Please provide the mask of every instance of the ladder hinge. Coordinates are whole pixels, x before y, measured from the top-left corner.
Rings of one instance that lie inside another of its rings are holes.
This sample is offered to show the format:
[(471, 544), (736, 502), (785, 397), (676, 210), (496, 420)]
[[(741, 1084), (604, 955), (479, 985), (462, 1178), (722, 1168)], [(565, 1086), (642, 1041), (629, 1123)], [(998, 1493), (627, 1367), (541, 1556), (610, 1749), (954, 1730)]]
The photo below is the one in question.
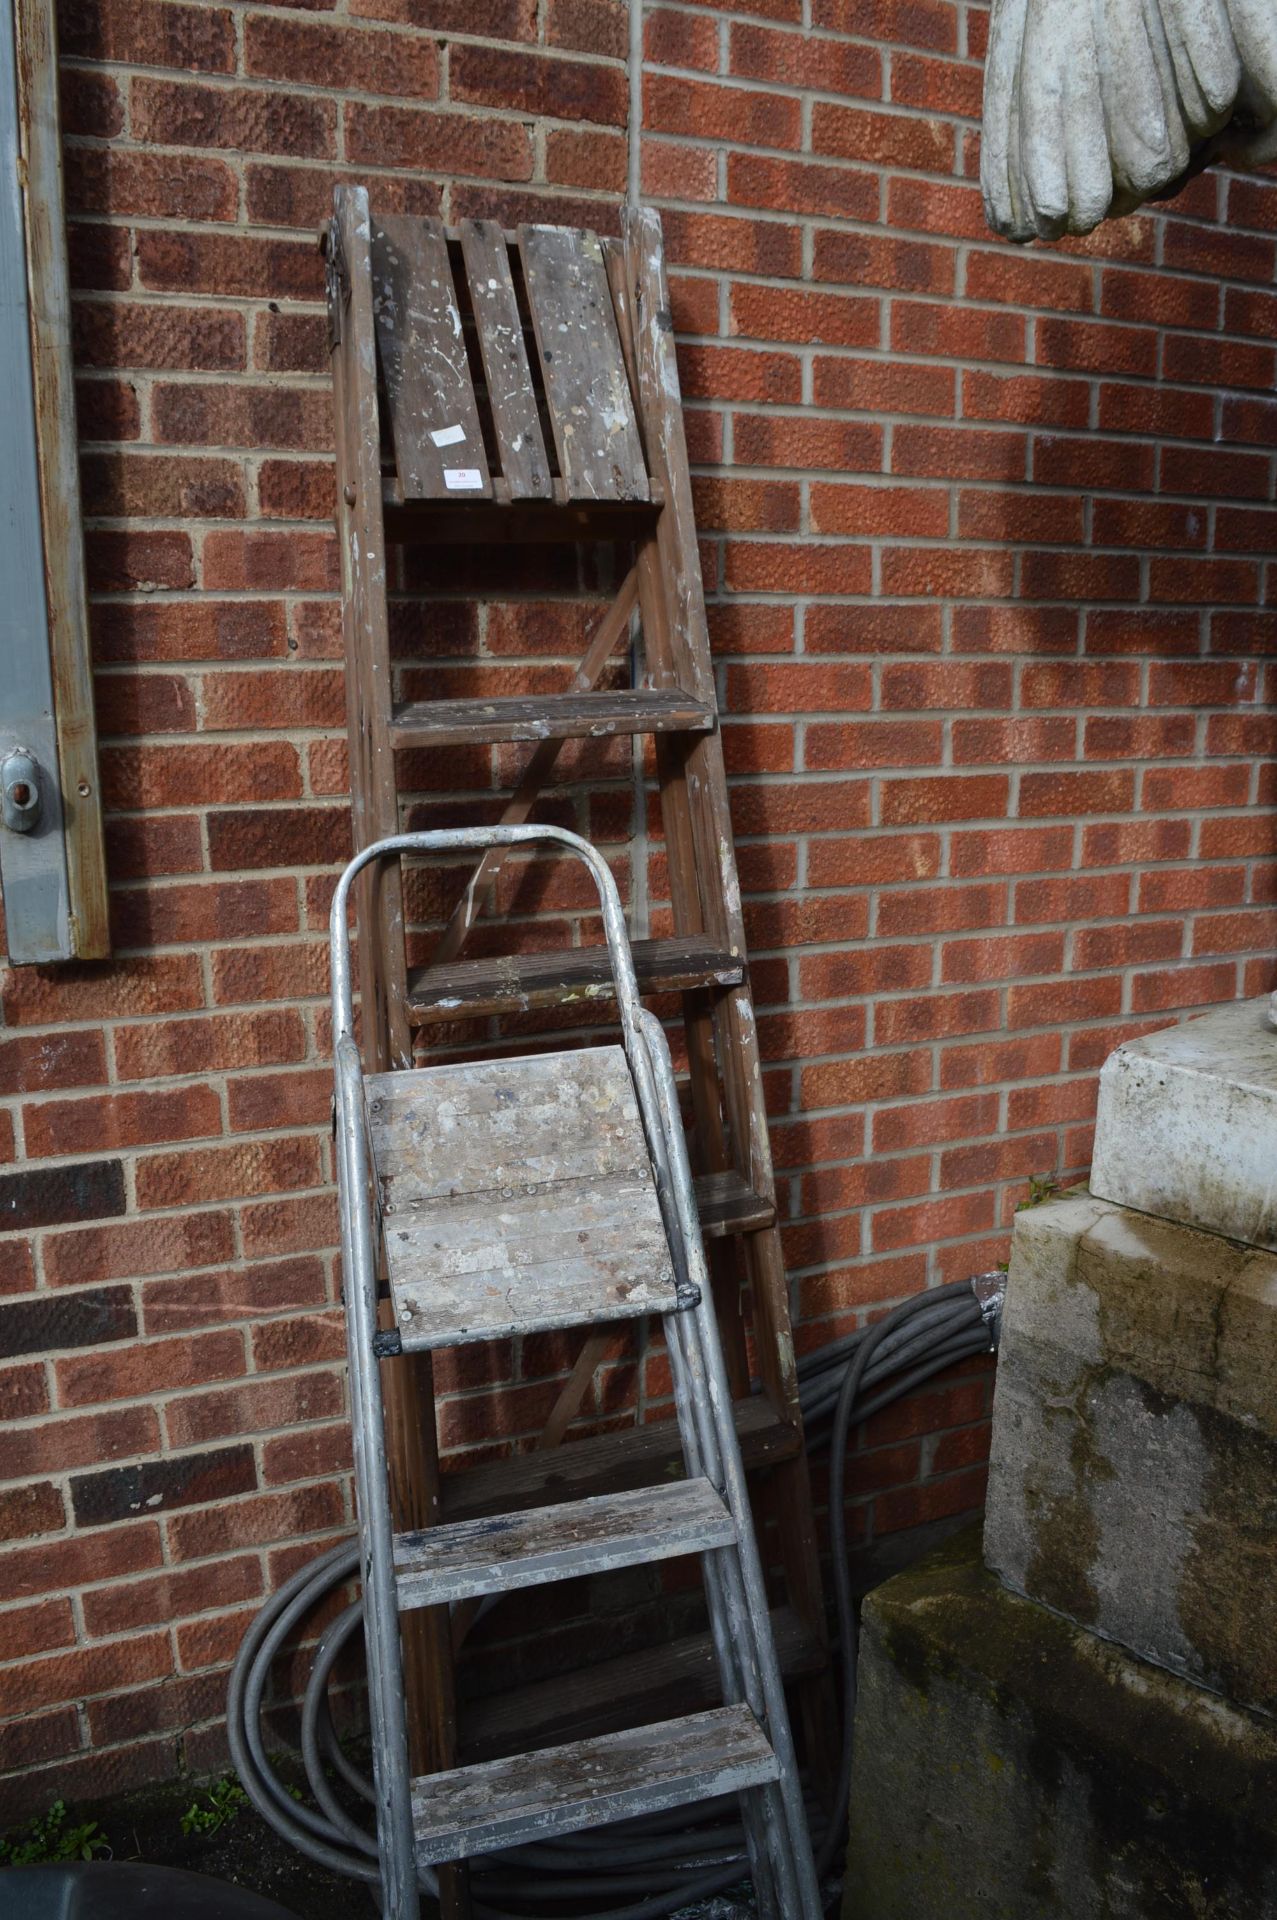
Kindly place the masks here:
[(676, 1289), (676, 1307), (679, 1312), (693, 1310), (700, 1305), (702, 1297), (701, 1289), (693, 1283), (684, 1281), (677, 1284)]
[(400, 1356), (403, 1351), (401, 1334), (398, 1329), (377, 1330), (373, 1336), (373, 1348), (374, 1356), (379, 1359)]

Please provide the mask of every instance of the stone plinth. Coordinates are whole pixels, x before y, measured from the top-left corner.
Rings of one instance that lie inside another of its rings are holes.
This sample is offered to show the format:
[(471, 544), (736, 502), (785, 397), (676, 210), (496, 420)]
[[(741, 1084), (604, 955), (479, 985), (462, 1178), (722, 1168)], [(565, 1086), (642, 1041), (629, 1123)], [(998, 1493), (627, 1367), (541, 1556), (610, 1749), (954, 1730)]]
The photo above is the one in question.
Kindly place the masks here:
[(1005, 1589), (980, 1566), (977, 1539), (969, 1536), (877, 1590), (864, 1609), (844, 1920), (1155, 1920), (1270, 1920), (1277, 1911), (1277, 1725), (1152, 1666)]
[(1268, 1024), (1268, 996), (1240, 1002), (1117, 1048), (1102, 1069), (1091, 1190), (1115, 1203), (1277, 1250), (1277, 1035)]
[(985, 1539), (987, 1563), (1013, 1588), (1162, 1665), (1246, 1703), (1277, 1713), (1277, 1256), (1119, 1207), (1080, 1191), (1019, 1214), (1016, 1221), (998, 1368)]

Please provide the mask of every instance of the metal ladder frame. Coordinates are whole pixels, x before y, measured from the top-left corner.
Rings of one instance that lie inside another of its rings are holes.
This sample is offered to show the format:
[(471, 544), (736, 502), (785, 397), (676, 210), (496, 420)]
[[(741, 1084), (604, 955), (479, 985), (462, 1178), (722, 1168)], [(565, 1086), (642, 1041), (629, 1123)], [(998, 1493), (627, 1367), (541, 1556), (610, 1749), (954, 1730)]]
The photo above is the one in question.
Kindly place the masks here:
[(416, 1920), (419, 1910), (406, 1717), (379, 1369), (374, 1347), (378, 1315), (378, 1262), (362, 1063), (355, 1037), (348, 908), (352, 883), (363, 870), (392, 857), (551, 843), (584, 862), (596, 885), (611, 967), (624, 1051), (634, 1085), (677, 1281), (679, 1311), (664, 1316), (687, 1476), (707, 1478), (718, 1489), (736, 1525), (736, 1543), (701, 1554), (715, 1653), (726, 1704), (748, 1704), (770, 1742), (779, 1767), (777, 1783), (742, 1794), (747, 1844), (761, 1911), (788, 1920), (820, 1920), (822, 1909), (766, 1594), (704, 1254), (671, 1057), (660, 1020), (641, 1005), (620, 895), (608, 865), (587, 840), (553, 826), (501, 825), (395, 834), (367, 846), (346, 866), (332, 898), (330, 932), (339, 1206), (379, 1853), (385, 1920)]

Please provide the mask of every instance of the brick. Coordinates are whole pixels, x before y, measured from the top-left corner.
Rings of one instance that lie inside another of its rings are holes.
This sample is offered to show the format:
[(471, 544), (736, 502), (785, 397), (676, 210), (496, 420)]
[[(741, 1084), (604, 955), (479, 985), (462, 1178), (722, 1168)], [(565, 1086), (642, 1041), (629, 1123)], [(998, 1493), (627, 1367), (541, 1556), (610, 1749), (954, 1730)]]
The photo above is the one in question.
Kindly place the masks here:
[[(943, 745), (940, 724), (912, 721), (872, 720), (860, 725), (844, 721), (827, 725), (812, 723), (805, 728), (804, 764), (807, 769), (824, 771), (876, 767), (894, 769), (911, 765), (932, 765), (938, 763)], [(848, 936), (848, 929), (840, 929), (843, 938)]]
[[(1027, 255), (1008, 249), (970, 253), (966, 266), (965, 292), (970, 299), (1087, 313), (1092, 309), (1093, 271), (1084, 263)], [(1046, 334), (1051, 322), (1039, 323), (1038, 338)], [(1048, 354), (1041, 357), (1046, 364), (1057, 364)], [(1052, 333), (1046, 337), (1054, 339), (1059, 335)]]
[(1001, 775), (937, 776), (925, 779), (884, 781), (881, 798), (881, 816), (884, 824), (906, 825), (919, 823), (1001, 816), (1005, 813), (1010, 783)]
[(112, 1468), (104, 1472), (74, 1476), (69, 1483), (73, 1510), (79, 1526), (91, 1527), (148, 1513), (168, 1512), (174, 1508), (218, 1502), (255, 1489), (258, 1480), (251, 1446), (241, 1445), (208, 1452)]
[(118, 1285), (0, 1304), (0, 1354), (6, 1358), (131, 1339), (137, 1333), (137, 1321), (131, 1288)]
[(950, 124), (912, 114), (893, 114), (849, 107), (818, 100), (812, 108), (812, 151), (842, 158), (871, 162), (879, 166), (946, 173), (952, 170), (954, 133)]
[(876, 181), (869, 172), (842, 167), (747, 153), (730, 153), (727, 165), (728, 198), (733, 205), (854, 219), (874, 219), (878, 196)]
[(897, 104), (961, 115), (973, 119), (979, 116), (982, 103), (982, 72), (977, 64), (962, 64), (951, 59), (940, 60), (896, 52), (892, 58), (892, 100)]
[(864, 347), (878, 344), (879, 316), (877, 303), (870, 298), (812, 293), (744, 284), (732, 287), (730, 329), (735, 336), (750, 336), (769, 341), (813, 342)]
[(818, 420), (771, 413), (741, 413), (733, 415), (733, 452), (738, 465), (826, 468), (875, 472), (881, 468), (883, 439), (881, 427), (867, 423)]
[(134, 138), (159, 145), (268, 153), (323, 158), (335, 153), (336, 107), (295, 93), (243, 87), (212, 87), (138, 77), (131, 87)]
[(217, 530), (207, 535), (204, 544), (204, 568), (205, 586), (231, 592), (326, 591), (338, 585), (337, 553), (334, 540), (328, 533), (286, 533), (274, 530), (247, 532)]
[(242, 518), (245, 508), (242, 476), (232, 461), (215, 458), (115, 453), (86, 455), (81, 464), (85, 512), (101, 516), (194, 517)]
[(135, 1343), (122, 1350), (79, 1356), (56, 1363), (54, 1370), (59, 1401), (63, 1406), (86, 1406), (122, 1399), (154, 1395), (244, 1373), (245, 1359), (242, 1335), (236, 1330), (221, 1330), (197, 1336)]
[(233, 1257), (234, 1237), (229, 1213), (209, 1211), (151, 1221), (137, 1220), (46, 1235), (42, 1252), (47, 1282), (54, 1287), (138, 1277), (158, 1272), (185, 1271)]
[(104, 223), (79, 222), (67, 229), (68, 270), (70, 289), (96, 291), (121, 290), (129, 286), (132, 275), (128, 233)]
[(347, 1518), (338, 1486), (329, 1483), (237, 1500), (225, 1507), (212, 1506), (198, 1512), (176, 1513), (165, 1523), (173, 1559), (177, 1564), (226, 1552), (228, 1548), (245, 1547), (326, 1532), (346, 1525)]
[(532, 146), (526, 129), (503, 119), (488, 120), (474, 116), (391, 106), (371, 106), (352, 101), (346, 108), (348, 156), (356, 163), (416, 169), (447, 168), (461, 173), (508, 181), (520, 181), (532, 178)]
[(26, 1231), (79, 1218), (101, 1218), (125, 1212), (124, 1172), (119, 1160), (85, 1161), (53, 1168), (32, 1169), (0, 1174), (0, 1217), (6, 1231)]
[(38, 1036), (16, 1035), (0, 1041), (0, 1095), (45, 1092), (92, 1084), (105, 1078), (105, 1051), (102, 1036), (95, 1032), (69, 1031)]
[[(95, 610), (94, 629), (95, 653), (103, 661), (218, 661), (276, 657), (287, 653), (287, 628), (281, 608), (265, 601), (219, 601), (211, 597), (202, 597), (197, 604), (101, 607)], [(189, 578), (162, 584), (191, 585)]]
[(60, 1697), (76, 1699), (138, 1685), (158, 1678), (167, 1671), (171, 1657), (167, 1633), (157, 1632), (58, 1653), (0, 1671), (0, 1715), (11, 1716), (29, 1713)]
[(260, 239), (233, 234), (148, 230), (139, 232), (136, 241), (137, 274), (142, 286), (151, 290), (240, 297), (318, 299), (323, 296), (322, 263), (315, 248), (300, 242)]
[(30, 1426), (11, 1428), (6, 1438), (6, 1469), (16, 1478), (65, 1472), (71, 1469), (99, 1464), (105, 1460), (138, 1457), (155, 1452), (159, 1442), (158, 1420), (151, 1408), (132, 1407), (77, 1416), (47, 1417)]
[[(62, 1493), (49, 1481), (36, 1485), (0, 1489), (0, 1542), (31, 1538), (59, 1531), (65, 1523)], [(10, 1584), (8, 1591), (15, 1592), (16, 1588)]]
[(70, 1154), (92, 1149), (129, 1148), (169, 1140), (194, 1138), (220, 1131), (222, 1105), (211, 1088), (197, 1085), (177, 1089), (48, 1101), (24, 1108), (23, 1121), (28, 1153), (35, 1157)]
[(814, 0), (812, 25), (874, 41), (894, 42), (942, 52), (956, 51), (956, 22), (951, 8), (942, 0)]
[(548, 179), (561, 184), (623, 191), (626, 171), (626, 148), (622, 136), (596, 132), (592, 130), (574, 131), (555, 129), (548, 134), (546, 144), (546, 170)]
[(645, 10), (644, 37), (644, 58), (650, 65), (700, 69), (709, 72), (717, 71), (719, 36), (717, 24), (710, 15), (700, 16), (671, 7), (651, 6)]
[(735, 20), (730, 27), (728, 65), (732, 74), (781, 86), (878, 99), (882, 92), (882, 59), (877, 49), (868, 45), (814, 40), (810, 35)]
[(626, 117), (626, 86), (623, 72), (616, 68), (479, 45), (461, 44), (452, 49), (449, 79), (450, 94), (454, 100), (497, 107), (505, 113), (518, 112), (547, 114), (556, 118), (622, 126)]
[(109, 748), (102, 755), (102, 783), (107, 803), (118, 808), (145, 808), (184, 803), (205, 805), (227, 799), (285, 800), (296, 797), (302, 789), (296, 747), (283, 741), (251, 744), (178, 745)]
[(58, 35), (60, 55), (134, 66), (155, 66), (226, 73), (235, 69), (233, 14), (229, 8), (206, 6), (190, 7), (167, 4), (167, 0), (103, 0), (103, 4), (88, 4), (88, 0), (70, 0), (58, 8)]
[(0, 1368), (0, 1416), (7, 1421), (31, 1418), (48, 1412), (50, 1404), (48, 1385), (45, 1369), (42, 1363), (35, 1361), (20, 1365)]
[(321, 1171), (317, 1141), (303, 1136), (145, 1156), (136, 1163), (136, 1187), (139, 1207), (144, 1210), (186, 1204), (196, 1200), (236, 1199), (271, 1192), (317, 1185)]
[(249, 75), (287, 81), (290, 85), (431, 98), (439, 91), (439, 65), (435, 43), (419, 34), (376, 31), (266, 14), (247, 16), (244, 25), (244, 72)]
[(59, 110), (63, 132), (107, 139), (119, 134), (124, 127), (124, 104), (118, 82), (112, 77), (98, 73), (63, 69), (59, 75)]
[(805, 611), (804, 622), (807, 649), (814, 653), (900, 653), (937, 652), (942, 644), (938, 609), (913, 605), (895, 606), (880, 604), (851, 608), (814, 606)]
[(735, 542), (727, 549), (726, 578), (730, 590), (805, 593), (868, 593), (873, 566), (867, 549), (827, 543), (781, 544), (763, 541)]
[[(85, 537), (86, 569), (89, 586), (100, 592), (186, 588), (194, 585), (193, 547), (189, 534), (178, 532), (109, 532), (89, 528)], [(115, 615), (93, 608), (90, 623), (94, 626)]]
[(923, 363), (816, 356), (813, 368), (813, 397), (818, 405), (858, 411), (930, 415), (941, 419), (951, 417), (955, 411), (956, 379), (952, 369)]
[(620, 0), (550, 0), (547, 17), (547, 40), (550, 45), (622, 60), (626, 58), (628, 43), (628, 28), (626, 10)]
[(290, 389), (277, 382), (261, 387), (211, 387), (201, 384), (157, 383), (152, 390), (152, 423), (155, 440), (173, 444), (289, 448), (326, 451), (331, 444), (331, 404), (328, 396), (308, 389)]
[(90, 148), (68, 148), (64, 154), (66, 199), (68, 212), (229, 223), (235, 219), (238, 205), (237, 183), (233, 170), (224, 160), (190, 156), (181, 168), (173, 168), (169, 157), (136, 151)]
[(536, 8), (532, 0), (356, 0), (350, 12), (364, 18), (411, 26), (420, 30), (445, 33), (461, 32), (497, 40), (530, 40), (535, 38), (537, 29)]
[(643, 87), (644, 127), (656, 132), (775, 148), (798, 148), (801, 143), (801, 103), (776, 93), (732, 88), (719, 81), (711, 83), (657, 71), (646, 74)]
[(328, 1296), (324, 1262), (315, 1256), (300, 1256), (168, 1279), (157, 1279), (142, 1286), (144, 1328), (148, 1334), (196, 1327), (322, 1305)]
[(1158, 337), (1152, 329), (1118, 326), (1072, 319), (1041, 320), (1035, 328), (1036, 356), (1039, 365), (1058, 369), (1103, 374), (1125, 374), (1153, 377), (1157, 371)]
[(1023, 364), (1026, 352), (1025, 320), (1020, 314), (960, 307), (950, 303), (901, 298), (892, 302), (890, 321), (891, 345), (900, 353), (958, 359), (970, 358)]

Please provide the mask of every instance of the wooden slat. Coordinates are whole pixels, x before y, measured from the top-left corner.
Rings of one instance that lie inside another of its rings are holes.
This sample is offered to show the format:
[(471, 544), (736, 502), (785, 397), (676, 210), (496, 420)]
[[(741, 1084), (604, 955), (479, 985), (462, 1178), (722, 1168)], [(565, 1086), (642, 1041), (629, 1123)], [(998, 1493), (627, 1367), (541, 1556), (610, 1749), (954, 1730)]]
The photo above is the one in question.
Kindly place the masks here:
[(396, 481), (388, 479), (384, 486), (387, 538), (408, 545), (464, 544), (500, 547), (531, 545), (632, 541), (650, 531), (661, 503), (648, 501), (559, 501), (557, 491), (564, 483), (555, 481), (556, 499), (511, 501), (504, 497), (505, 480), (494, 481), (492, 499), (454, 497), (446, 501), (401, 502)]
[(704, 1713), (432, 1776), (413, 1782), (413, 1807), (418, 1857), (422, 1864), (464, 1858), (747, 1789), (777, 1778), (777, 1763), (764, 1734), (747, 1707), (723, 1707)]
[(735, 1168), (696, 1176), (694, 1186), (703, 1235), (708, 1238), (769, 1228), (777, 1220), (774, 1200), (753, 1190)]
[(398, 480), (404, 499), (465, 500), (491, 495), (491, 485), (443, 226), (437, 219), (388, 216), (373, 221), (371, 246), (376, 334), (391, 418)]
[[(655, 1646), (628, 1650), (625, 1654), (463, 1704), (459, 1747), (466, 1760), (478, 1761), (548, 1743), (599, 1734), (715, 1704), (721, 1697), (721, 1685), (711, 1637), (708, 1632), (680, 1637)], [(825, 1658), (821, 1642), (804, 1625), (794, 1610), (784, 1606), (771, 1612), (772, 1632), (783, 1676), (789, 1679), (821, 1672)]]
[(397, 749), (426, 748), (457, 744), (556, 740), (670, 732), (697, 732), (715, 726), (715, 713), (677, 690), (624, 688), (608, 691), (569, 692), (537, 696), (501, 696), (486, 700), (468, 699), (405, 703), (394, 708), (393, 737)]
[[(409, 978), (409, 1015), (415, 1025), (494, 1013), (610, 999), (614, 990), (606, 946), (453, 961), (446, 966), (416, 970)], [(743, 979), (743, 962), (707, 940), (696, 937), (634, 941), (632, 951), (640, 989), (645, 994), (735, 985)]]
[(398, 1601), (401, 1609), (443, 1603), (596, 1573), (730, 1545), (736, 1538), (735, 1524), (718, 1494), (706, 1479), (696, 1479), (446, 1525), (398, 1536), (394, 1546)]
[[(440, 1488), (443, 1518), (453, 1521), (586, 1497), (610, 1491), (649, 1485), (682, 1474), (682, 1452), (676, 1423), (672, 1419), (569, 1442), (551, 1450), (514, 1455), (446, 1475)], [(743, 1460), (749, 1470), (771, 1467), (792, 1457), (801, 1445), (798, 1429), (782, 1420), (763, 1394), (735, 1402), (734, 1417)]]
[(641, 500), (648, 498), (647, 474), (629, 385), (620, 348), (602, 249), (597, 235), (583, 230), (543, 226), (520, 226), (519, 244), (559, 465), (571, 498)]
[(502, 471), (512, 500), (551, 497), (553, 488), (504, 234), (497, 221), (462, 220), (460, 238)]
[(609, 1046), (370, 1077), (366, 1083), (369, 1126), (382, 1203), (383, 1238), (395, 1323), (407, 1352), (513, 1334), (674, 1311), (675, 1280), (632, 1082), (622, 1049)]

